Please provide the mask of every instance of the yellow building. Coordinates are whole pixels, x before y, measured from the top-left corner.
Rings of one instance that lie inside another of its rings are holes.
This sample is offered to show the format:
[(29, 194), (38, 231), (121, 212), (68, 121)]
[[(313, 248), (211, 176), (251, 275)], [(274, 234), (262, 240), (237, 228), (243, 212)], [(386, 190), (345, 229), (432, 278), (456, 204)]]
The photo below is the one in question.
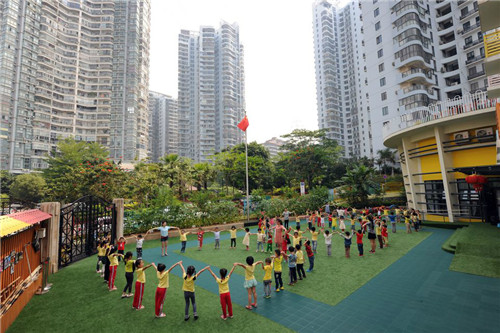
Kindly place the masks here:
[[(498, 163), (497, 150), (500, 146), (497, 138), (496, 99), (488, 98), (485, 92), (478, 93), (442, 102), (395, 118), (385, 123), (383, 128), (384, 144), (399, 151), (408, 205), (423, 212), (425, 220), (454, 222), (461, 221), (480, 221), (482, 217), (486, 220), (493, 222), (498, 221), (500, 202), (500, 167)], [(488, 182), (482, 193), (477, 193), (472, 186), (466, 183), (465, 177), (473, 173), (488, 176)]]

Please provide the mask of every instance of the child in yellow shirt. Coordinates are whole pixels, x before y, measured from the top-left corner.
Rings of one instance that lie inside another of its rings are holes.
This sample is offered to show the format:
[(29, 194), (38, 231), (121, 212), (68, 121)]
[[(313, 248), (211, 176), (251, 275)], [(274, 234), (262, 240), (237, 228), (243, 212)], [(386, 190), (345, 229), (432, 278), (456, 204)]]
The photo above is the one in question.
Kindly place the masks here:
[(306, 278), (306, 275), (303, 267), (304, 265), (304, 255), (302, 249), (301, 251), (301, 246), (302, 245), (298, 244), (296, 246), (295, 244), (297, 260), (296, 262), (298, 277), (299, 280), (303, 280), (301, 279)]
[(183, 262), (181, 260), (173, 265), (167, 270), (165, 265), (163, 263), (159, 263), (157, 267), (153, 262), (152, 265), (157, 271), (157, 277), (159, 281), (155, 294), (155, 314), (157, 318), (161, 318), (167, 316), (163, 312), (163, 306), (167, 290), (169, 286), (169, 274), (172, 269), (178, 265), (179, 265)]
[(213, 272), (209, 266), (208, 270), (215, 279), (219, 287), (219, 292), (221, 305), (223, 314), (222, 313), (221, 318), (225, 321), (228, 317), (233, 319), (232, 303), (229, 288), (229, 284), (228, 284), (230, 277), (236, 267), (234, 266), (228, 275), (227, 273), (227, 269), (223, 268), (220, 269), (220, 278), (217, 277)]
[(273, 270), (272, 263), (272, 259), (270, 258), (266, 258), (265, 261), (266, 265), (265, 266), (262, 262), (262, 267), (265, 272), (263, 280), (264, 288), (264, 292), (265, 298), (270, 298), (271, 296), (271, 291), (272, 279), (271, 275)]
[(189, 320), (190, 317), (189, 314), (190, 301), (193, 307), (193, 312), (194, 320), (197, 320), (198, 318), (195, 296), (195, 290), (194, 285), (197, 278), (203, 271), (209, 268), (209, 266), (204, 268), (197, 273), (194, 266), (188, 266), (186, 271), (184, 267), (180, 262), (180, 266), (183, 272), (183, 286), (182, 288), (184, 293), (185, 303), (185, 321)]

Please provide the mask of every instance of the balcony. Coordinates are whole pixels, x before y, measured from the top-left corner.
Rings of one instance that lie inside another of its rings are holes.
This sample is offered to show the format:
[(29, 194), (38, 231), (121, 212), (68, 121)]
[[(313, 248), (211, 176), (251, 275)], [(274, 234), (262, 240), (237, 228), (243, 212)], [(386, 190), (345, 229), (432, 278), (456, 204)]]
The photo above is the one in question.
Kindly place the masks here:
[(476, 56), (472, 58), (466, 60), (466, 65), (469, 65), (481, 60), (485, 58), (485, 56), (483, 55), (480, 55)]
[(404, 82), (426, 82), (430, 84), (434, 84), (433, 77), (433, 71), (431, 70), (426, 70), (419, 68), (413, 68), (411, 69), (401, 73), (401, 78), (400, 78), (398, 83), (400, 84)]
[(478, 11), (478, 8), (475, 8), (470, 11), (469, 11), (466, 13), (460, 16), (460, 19), (461, 21), (469, 17), (475, 13), (479, 12)]
[(469, 75), (467, 80), (471, 80), (485, 75), (485, 71), (483, 70)]
[(476, 40), (471, 43), (465, 44), (463, 47), (464, 50), (467, 50), (469, 48), (479, 44), (483, 43), (483, 39), (478, 39)]
[(489, 99), (484, 91), (478, 93), (466, 95), (460, 98), (450, 99), (432, 104), (427, 107), (420, 107), (414, 110), (391, 119), (383, 124), (382, 133), (386, 146), (388, 139), (398, 132), (418, 125), (422, 125), (432, 121), (444, 120), (449, 117), (457, 116), (477, 112), (495, 107), (497, 98)]
[(477, 23), (472, 25), (471, 25), (464, 29), (459, 32), (459, 33), (463, 35), (473, 31), (476, 29), (480, 28), (481, 26), (480, 22)]

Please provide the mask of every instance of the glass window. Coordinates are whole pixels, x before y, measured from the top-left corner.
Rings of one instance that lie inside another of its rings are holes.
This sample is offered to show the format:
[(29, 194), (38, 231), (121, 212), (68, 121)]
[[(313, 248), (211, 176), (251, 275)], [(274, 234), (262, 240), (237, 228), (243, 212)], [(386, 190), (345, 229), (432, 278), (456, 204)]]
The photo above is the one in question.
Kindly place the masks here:
[(386, 82), (386, 81), (385, 77), (384, 77), (380, 79), (380, 84), (381, 88), (383, 86), (385, 86)]
[(442, 180), (436, 180), (432, 181), (426, 181), (424, 182), (427, 213), (434, 214), (447, 214), (446, 200), (445, 197), (444, 188)]
[(381, 58), (383, 55), (383, 49), (381, 49), (377, 51), (378, 58)]
[(388, 93), (384, 92), (382, 93), (381, 94), (381, 100), (383, 101), (387, 99), (387, 94)]
[(376, 43), (379, 44), (382, 42), (382, 36), (380, 35), (376, 37)]
[(459, 205), (459, 212), (460, 216), (469, 217), (473, 217), (480, 218), (481, 216), (479, 202), (479, 197), (478, 193), (474, 190), (472, 186), (466, 183), (464, 179), (458, 179), (457, 182), (458, 193)]
[(379, 64), (378, 69), (379, 67), (379, 72), (385, 71), (384, 70), (384, 63), (380, 63), (382, 64)]
[(380, 21), (378, 21), (377, 23), (376, 21), (375, 28), (376, 31), (380, 30), (380, 24), (381, 26)]
[(382, 115), (384, 116), (388, 115), (388, 107), (386, 106), (382, 108)]
[(379, 14), (379, 8), (376, 8), (374, 11), (374, 17), (377, 17)]

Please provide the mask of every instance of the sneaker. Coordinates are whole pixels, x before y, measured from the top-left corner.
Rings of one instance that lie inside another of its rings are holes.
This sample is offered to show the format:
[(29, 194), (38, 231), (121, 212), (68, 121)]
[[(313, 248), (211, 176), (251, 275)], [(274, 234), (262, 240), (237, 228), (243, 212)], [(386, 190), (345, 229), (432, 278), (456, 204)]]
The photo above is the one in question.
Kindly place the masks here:
[(190, 316), (187, 316), (187, 318), (186, 316), (184, 320), (187, 321), (190, 319)]
[(157, 318), (161, 318), (166, 317), (166, 314), (162, 313), (158, 316), (155, 317)]
[(123, 298), (130, 297), (126, 294), (123, 294), (122, 293), (121, 298)]
[(194, 320), (197, 320), (199, 318), (198, 315), (194, 315)]
[(229, 319), (233, 319), (233, 316), (229, 316)]
[(306, 275), (304, 275), (303, 278), (306, 278)]
[(228, 320), (226, 319), (228, 318), (223, 315), (221, 315), (221, 319), (224, 320)]
[(310, 272), (312, 271), (308, 269), (307, 271), (306, 269), (306, 272)]
[(301, 278), (300, 276), (299, 280), (303, 280), (302, 276)]
[(286, 289), (282, 286), (281, 289), (282, 290)]
[(280, 292), (280, 289), (278, 288), (277, 287), (276, 292)]

